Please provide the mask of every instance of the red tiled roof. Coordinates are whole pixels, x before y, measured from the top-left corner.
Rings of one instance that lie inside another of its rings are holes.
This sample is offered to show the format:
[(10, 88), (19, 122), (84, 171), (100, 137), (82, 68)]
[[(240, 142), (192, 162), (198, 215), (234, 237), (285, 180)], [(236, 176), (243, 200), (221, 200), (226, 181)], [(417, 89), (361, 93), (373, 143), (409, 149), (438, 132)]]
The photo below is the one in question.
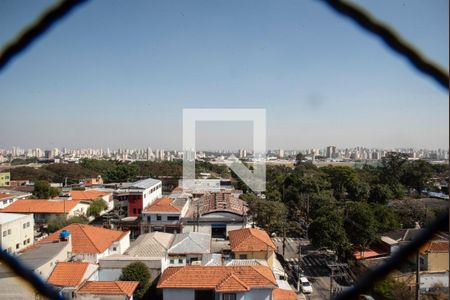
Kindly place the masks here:
[(12, 194), (0, 193), (0, 199), (13, 197), (15, 195)]
[(297, 295), (294, 291), (277, 288), (278, 289), (274, 289), (272, 293), (272, 299), (275, 300), (297, 300)]
[(170, 267), (165, 270), (160, 279), (157, 286), (159, 288), (198, 288), (213, 289), (218, 292), (232, 292), (247, 291), (253, 288), (276, 288), (276, 281), (272, 272), (268, 267), (262, 266), (186, 266), (184, 267)]
[(110, 194), (110, 193), (104, 191), (92, 190), (85, 190), (83, 191), (74, 190), (70, 191), (70, 193), (72, 200), (88, 200), (92, 201), (96, 199), (104, 196)]
[(111, 230), (100, 227), (82, 224), (70, 224), (40, 241), (38, 243), (52, 242), (53, 241), (59, 240), (59, 233), (63, 230), (68, 230), (71, 236), (72, 248), (72, 253), (103, 253), (106, 249), (110, 247), (113, 242), (122, 239), (128, 232)]
[(0, 212), (25, 213), (68, 213), (80, 202), (75, 200), (59, 200), (37, 199), (18, 199), (5, 208), (0, 210)]
[(181, 210), (173, 204), (173, 199), (165, 197), (158, 199), (145, 209), (144, 211), (151, 212), (180, 212)]
[(355, 251), (354, 249), (353, 256), (354, 256), (356, 260), (366, 259), (368, 258), (377, 257), (385, 254), (387, 253), (380, 253), (373, 249), (366, 249), (362, 250), (360, 249), (356, 249)]
[(449, 247), (449, 242), (444, 240), (435, 240), (433, 241), (429, 241), (423, 245), (420, 249), (420, 253), (423, 254), (428, 253), (426, 252), (437, 253), (448, 253)]
[(87, 281), (74, 293), (79, 294), (86, 294), (109, 295), (128, 295), (128, 297), (131, 297), (138, 286), (140, 282), (134, 281)]
[(259, 251), (276, 250), (276, 247), (268, 235), (264, 230), (252, 228), (245, 228), (241, 229), (229, 231), (229, 238), (232, 251)]
[(79, 285), (82, 281), (89, 265), (89, 263), (85, 262), (58, 262), (51, 274), (48, 280), (48, 282), (54, 285), (61, 286), (75, 286)]

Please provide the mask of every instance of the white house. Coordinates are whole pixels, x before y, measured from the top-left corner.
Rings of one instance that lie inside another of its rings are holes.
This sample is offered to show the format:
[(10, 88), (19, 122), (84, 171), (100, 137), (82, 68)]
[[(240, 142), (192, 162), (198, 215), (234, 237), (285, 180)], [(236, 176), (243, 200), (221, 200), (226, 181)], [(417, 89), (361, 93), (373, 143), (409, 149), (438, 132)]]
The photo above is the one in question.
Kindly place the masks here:
[(25, 215), (27, 214), (4, 213), (0, 213), (0, 244), (1, 248), (11, 253), (15, 253), (20, 251), (24, 248), (30, 246), (34, 241), (34, 224), (33, 215), (31, 214)]

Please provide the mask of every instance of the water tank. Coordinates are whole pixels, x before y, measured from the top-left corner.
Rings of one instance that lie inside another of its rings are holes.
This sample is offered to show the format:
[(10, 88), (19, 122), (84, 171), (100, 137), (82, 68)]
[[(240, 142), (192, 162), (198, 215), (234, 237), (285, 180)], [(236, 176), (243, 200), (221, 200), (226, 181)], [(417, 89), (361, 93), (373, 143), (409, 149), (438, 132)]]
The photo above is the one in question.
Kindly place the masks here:
[(59, 235), (59, 239), (62, 241), (63, 241), (67, 240), (70, 235), (70, 232), (67, 230), (62, 230)]

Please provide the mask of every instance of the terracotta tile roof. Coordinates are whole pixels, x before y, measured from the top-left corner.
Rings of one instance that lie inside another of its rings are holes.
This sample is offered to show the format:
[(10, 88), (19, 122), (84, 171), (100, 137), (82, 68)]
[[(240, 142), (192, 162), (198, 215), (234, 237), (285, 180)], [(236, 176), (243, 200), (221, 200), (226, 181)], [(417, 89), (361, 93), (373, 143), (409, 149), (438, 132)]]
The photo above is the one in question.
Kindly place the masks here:
[(145, 209), (144, 211), (151, 212), (179, 212), (182, 210), (173, 204), (173, 199), (165, 197), (162, 198), (158, 199)]
[(423, 245), (420, 249), (420, 253), (423, 254), (430, 252), (433, 253), (448, 253), (449, 249), (449, 242), (444, 240), (432, 240), (434, 241), (429, 241)]
[(217, 292), (232, 292), (247, 291), (253, 288), (276, 288), (276, 281), (272, 272), (268, 267), (260, 266), (186, 266), (184, 267), (170, 267), (165, 270), (160, 279), (157, 286), (159, 288), (198, 288), (213, 289)]
[(15, 195), (12, 194), (0, 193), (0, 199), (13, 197)]
[(51, 274), (48, 280), (48, 282), (54, 285), (61, 286), (78, 286), (82, 281), (89, 265), (89, 263), (85, 262), (58, 262)]
[(59, 239), (59, 233), (64, 229), (70, 232), (72, 244), (72, 253), (103, 253), (106, 249), (110, 247), (113, 242), (122, 239), (128, 232), (111, 230), (100, 227), (82, 224), (70, 224), (40, 241), (38, 243), (52, 242)]
[(294, 291), (277, 288), (278, 289), (274, 289), (272, 293), (272, 299), (275, 300), (298, 300), (297, 295)]
[(232, 213), (241, 216), (245, 215), (247, 213), (248, 209), (246, 202), (236, 197), (228, 192), (218, 192), (216, 193), (207, 193), (202, 196), (198, 199), (192, 202), (191, 206), (187, 215), (192, 216), (197, 210), (197, 205), (199, 210), (200, 215), (216, 212), (221, 212), (223, 211)]
[(110, 194), (110, 193), (102, 191), (96, 190), (85, 190), (83, 191), (73, 190), (69, 192), (73, 200), (90, 200), (92, 201), (100, 197)]
[(59, 200), (37, 199), (18, 199), (7, 207), (1, 210), (1, 212), (26, 213), (68, 213), (80, 202), (75, 200)]
[(74, 293), (79, 294), (86, 294), (109, 295), (128, 295), (128, 297), (131, 297), (138, 286), (140, 282), (134, 281), (87, 281)]
[(245, 228), (241, 229), (229, 231), (229, 238), (232, 251), (259, 251), (276, 250), (276, 247), (268, 235), (264, 230), (253, 228)]

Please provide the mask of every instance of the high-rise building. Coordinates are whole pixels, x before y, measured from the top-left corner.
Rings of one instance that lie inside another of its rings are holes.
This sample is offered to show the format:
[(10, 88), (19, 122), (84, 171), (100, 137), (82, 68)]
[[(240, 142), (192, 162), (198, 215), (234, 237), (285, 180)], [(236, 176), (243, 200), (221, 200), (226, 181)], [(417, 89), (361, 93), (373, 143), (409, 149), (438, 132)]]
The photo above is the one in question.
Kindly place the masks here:
[(326, 157), (329, 158), (335, 158), (336, 156), (336, 147), (334, 146), (328, 146), (326, 150)]

